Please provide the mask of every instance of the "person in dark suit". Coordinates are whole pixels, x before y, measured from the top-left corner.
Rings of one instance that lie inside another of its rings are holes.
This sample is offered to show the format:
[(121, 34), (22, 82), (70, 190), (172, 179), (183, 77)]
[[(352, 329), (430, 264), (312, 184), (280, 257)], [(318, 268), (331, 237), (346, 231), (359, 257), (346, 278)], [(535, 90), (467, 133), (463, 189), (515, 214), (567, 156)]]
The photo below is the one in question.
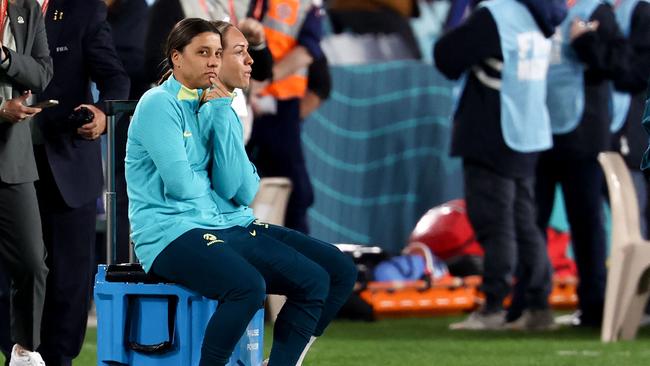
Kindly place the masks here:
[[(38, 179), (37, 171), (31, 146), (30, 121), (41, 109), (27, 107), (32, 93), (39, 93), (49, 84), (53, 71), (41, 11), (35, 0), (17, 0), (5, 3), (1, 13), (6, 14), (0, 28), (0, 115), (0, 267), (11, 280), (11, 292), (6, 288), (0, 291), (4, 306), (2, 310), (4, 321), (0, 322), (0, 332), (9, 333), (8, 327), (11, 323), (11, 340), (4, 350), (11, 365), (38, 365), (41, 356), (33, 350), (40, 344), (40, 324), (45, 296), (45, 283), (48, 270), (45, 264), (45, 252), (41, 231), (41, 224), (33, 182)], [(11, 321), (7, 320), (9, 292), (11, 295)], [(13, 343), (13, 352), (9, 356), (9, 349)]]
[[(40, 180), (36, 185), (45, 243), (48, 253), (47, 264), (50, 269), (41, 333), (42, 341), (39, 350), (48, 366), (69, 366), (80, 351), (84, 339), (92, 284), (97, 199), (101, 195), (103, 184), (101, 149), (99, 137), (106, 129), (106, 117), (101, 108), (103, 100), (127, 99), (129, 91), (129, 79), (116, 53), (109, 25), (106, 20), (107, 12), (105, 3), (100, 0), (50, 0), (45, 19), (47, 35), (54, 64), (55, 74), (48, 88), (39, 96), (40, 100), (56, 99), (60, 102), (58, 106), (44, 110), (36, 120), (34, 128), (43, 138), (34, 142), (34, 149)], [(70, 114), (83, 108), (93, 113), (91, 120), (78, 127), (69, 118)], [(92, 105), (91, 81), (95, 82), (99, 93), (98, 105)]]

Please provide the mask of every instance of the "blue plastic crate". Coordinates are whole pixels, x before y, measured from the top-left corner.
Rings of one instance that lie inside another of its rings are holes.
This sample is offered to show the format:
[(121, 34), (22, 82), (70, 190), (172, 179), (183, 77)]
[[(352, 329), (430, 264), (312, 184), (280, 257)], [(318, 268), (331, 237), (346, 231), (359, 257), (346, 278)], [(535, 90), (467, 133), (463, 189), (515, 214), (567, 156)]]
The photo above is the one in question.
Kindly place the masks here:
[[(94, 296), (97, 310), (97, 354), (98, 366), (119, 365), (142, 366), (195, 366), (199, 364), (202, 340), (207, 324), (217, 305), (217, 301), (211, 300), (178, 285), (162, 283), (149, 284), (124, 282), (106, 282), (106, 265), (100, 265), (96, 277)], [(228, 366), (261, 366), (263, 354), (264, 310), (260, 309), (252, 319), (245, 333), (234, 350)]]

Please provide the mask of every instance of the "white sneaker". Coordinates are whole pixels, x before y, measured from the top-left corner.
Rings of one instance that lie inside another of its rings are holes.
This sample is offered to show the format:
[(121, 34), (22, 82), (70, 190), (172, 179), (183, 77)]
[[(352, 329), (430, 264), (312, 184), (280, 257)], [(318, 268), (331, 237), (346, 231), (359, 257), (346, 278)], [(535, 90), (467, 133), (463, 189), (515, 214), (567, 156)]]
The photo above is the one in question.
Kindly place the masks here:
[(559, 326), (554, 319), (552, 309), (541, 309), (537, 310), (527, 309), (523, 313), (517, 320), (505, 324), (505, 328), (509, 330), (534, 331), (543, 331), (556, 330)]
[(452, 330), (500, 330), (504, 329), (505, 319), (505, 312), (501, 311), (486, 314), (479, 311), (475, 311), (468, 316), (464, 321), (450, 324), (449, 329)]
[(32, 352), (25, 350), (18, 352), (17, 345), (14, 345), (12, 349), (10, 363), (9, 361), (9, 366), (45, 366), (45, 362), (43, 360), (41, 356), (38, 352)]
[(578, 310), (570, 314), (559, 316), (555, 318), (555, 323), (562, 326), (579, 326), (581, 322), (580, 318), (581, 314), (580, 310)]

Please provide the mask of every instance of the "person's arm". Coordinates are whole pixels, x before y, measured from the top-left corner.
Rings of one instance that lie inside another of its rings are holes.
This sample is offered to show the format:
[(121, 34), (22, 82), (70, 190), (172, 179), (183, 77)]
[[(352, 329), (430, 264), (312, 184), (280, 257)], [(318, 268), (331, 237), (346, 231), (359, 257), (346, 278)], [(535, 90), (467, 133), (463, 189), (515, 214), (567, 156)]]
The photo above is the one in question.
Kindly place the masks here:
[(650, 3), (644, 2), (639, 2), (634, 10), (631, 24), (631, 28), (628, 40), (628, 46), (630, 50), (624, 67), (615, 76), (614, 82), (617, 90), (624, 91), (635, 94), (643, 91), (647, 84), (647, 81), (650, 76)]
[(255, 166), (252, 162), (249, 161), (249, 166), (244, 165), (244, 169), (242, 183), (240, 187), (233, 198), (233, 201), (240, 205), (249, 206), (253, 201), (259, 189), (259, 185), (260, 179)]
[(31, 92), (29, 91), (17, 97), (1, 101), (0, 106), (0, 123), (10, 122), (11, 123), (19, 123), (38, 114), (41, 110), (41, 108), (34, 108), (26, 106), (25, 104), (32, 96)]
[(294, 74), (300, 70), (308, 66), (313, 62), (313, 58), (306, 47), (299, 45), (297, 45), (280, 61), (275, 64), (272, 69), (273, 70), (272, 75), (274, 80), (282, 80)]
[(106, 117), (103, 111), (103, 100), (124, 100), (129, 98), (130, 81), (116, 52), (112, 38), (110, 27), (106, 19), (107, 14), (105, 4), (98, 1), (98, 6), (86, 32), (83, 36), (82, 43), (84, 56), (91, 80), (95, 82), (99, 91), (99, 100), (96, 105), (86, 104), (79, 105), (75, 108), (86, 107), (94, 114), (93, 120), (77, 129), (77, 133), (84, 138), (91, 140), (98, 138), (106, 130)]
[(328, 99), (331, 91), (331, 77), (328, 64), (326, 57), (322, 57), (311, 64), (308, 71), (308, 87), (305, 96), (301, 99), (300, 108), (300, 118), (304, 119), (307, 117), (321, 105), (322, 101)]
[(585, 32), (571, 41), (571, 45), (580, 61), (587, 65), (587, 71), (592, 75), (599, 75), (600, 78), (607, 78), (614, 79), (617, 73), (626, 68), (626, 61), (629, 56), (630, 51), (626, 42), (618, 26), (613, 10), (610, 5), (603, 4), (598, 6), (589, 20), (593, 24), (597, 24), (594, 30)]
[(322, 22), (319, 13), (319, 8), (314, 7), (310, 9), (303, 23), (297, 38), (298, 44), (281, 60), (273, 66), (273, 80), (281, 80), (308, 66), (315, 60), (320, 59), (324, 55), (320, 46), (320, 42), (322, 38)]
[(239, 30), (243, 33), (249, 43), (248, 51), (253, 61), (251, 77), (255, 80), (259, 81), (263, 81), (272, 77), (273, 57), (266, 43), (266, 39), (263, 25), (258, 21), (250, 17), (241, 21), (238, 25)]
[(434, 49), (434, 58), (436, 66), (447, 78), (455, 80), (459, 78), (467, 70), (471, 67), (491, 57), (502, 60), (500, 41), (496, 23), (489, 10), (485, 8), (481, 8), (476, 11), (469, 17), (465, 23), (458, 27), (453, 29), (442, 36), (436, 43)]
[(240, 205), (249, 206), (253, 201), (259, 189), (260, 178), (257, 172), (257, 168), (249, 159), (245, 149), (243, 126), (237, 115), (237, 120), (232, 120), (232, 130), (233, 136), (232, 140), (234, 144), (235, 153), (241, 170), (241, 183), (239, 188), (232, 199), (236, 203)]
[(242, 138), (241, 124), (235, 112), (230, 106), (230, 100), (226, 98), (208, 100), (201, 108), (199, 114), (199, 125), (209, 126), (213, 144), (213, 167), (211, 173), (212, 188), (220, 197), (234, 201), (239, 204), (246, 205), (250, 203), (256, 192), (259, 179), (255, 170), (252, 166), (244, 149)]
[(268, 47), (267, 48), (265, 44), (263, 48), (249, 48), (248, 51), (250, 55), (254, 62), (252, 66), (251, 78), (258, 81), (263, 81), (271, 78), (272, 77), (274, 61), (273, 62), (273, 57)]
[(140, 101), (129, 131), (130, 136), (142, 145), (155, 165), (164, 185), (165, 194), (178, 200), (189, 200), (207, 195), (210, 191), (211, 185), (206, 171), (195, 171), (190, 164), (185, 147), (185, 138), (199, 138), (198, 136), (185, 137), (182, 125), (182, 110), (172, 97), (164, 92), (146, 94)]
[(38, 6), (31, 7), (30, 21), (34, 22), (35, 31), (33, 47), (29, 55), (20, 54), (3, 46), (3, 49), (8, 57), (8, 66), (1, 72), (9, 78), (11, 83), (25, 90), (30, 90), (34, 93), (40, 93), (46, 88), (53, 76), (53, 62), (50, 55), (45, 26), (42, 14)]

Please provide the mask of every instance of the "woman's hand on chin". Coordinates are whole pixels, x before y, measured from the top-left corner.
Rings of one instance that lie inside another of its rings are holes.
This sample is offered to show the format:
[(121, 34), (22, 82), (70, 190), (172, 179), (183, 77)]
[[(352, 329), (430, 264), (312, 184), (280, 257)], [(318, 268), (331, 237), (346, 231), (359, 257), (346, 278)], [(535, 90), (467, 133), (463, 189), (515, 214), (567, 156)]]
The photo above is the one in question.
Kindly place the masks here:
[(212, 78), (211, 76), (210, 80), (211, 86), (204, 90), (202, 97), (202, 102), (206, 102), (213, 99), (224, 98), (231, 98), (232, 95), (218, 78)]

